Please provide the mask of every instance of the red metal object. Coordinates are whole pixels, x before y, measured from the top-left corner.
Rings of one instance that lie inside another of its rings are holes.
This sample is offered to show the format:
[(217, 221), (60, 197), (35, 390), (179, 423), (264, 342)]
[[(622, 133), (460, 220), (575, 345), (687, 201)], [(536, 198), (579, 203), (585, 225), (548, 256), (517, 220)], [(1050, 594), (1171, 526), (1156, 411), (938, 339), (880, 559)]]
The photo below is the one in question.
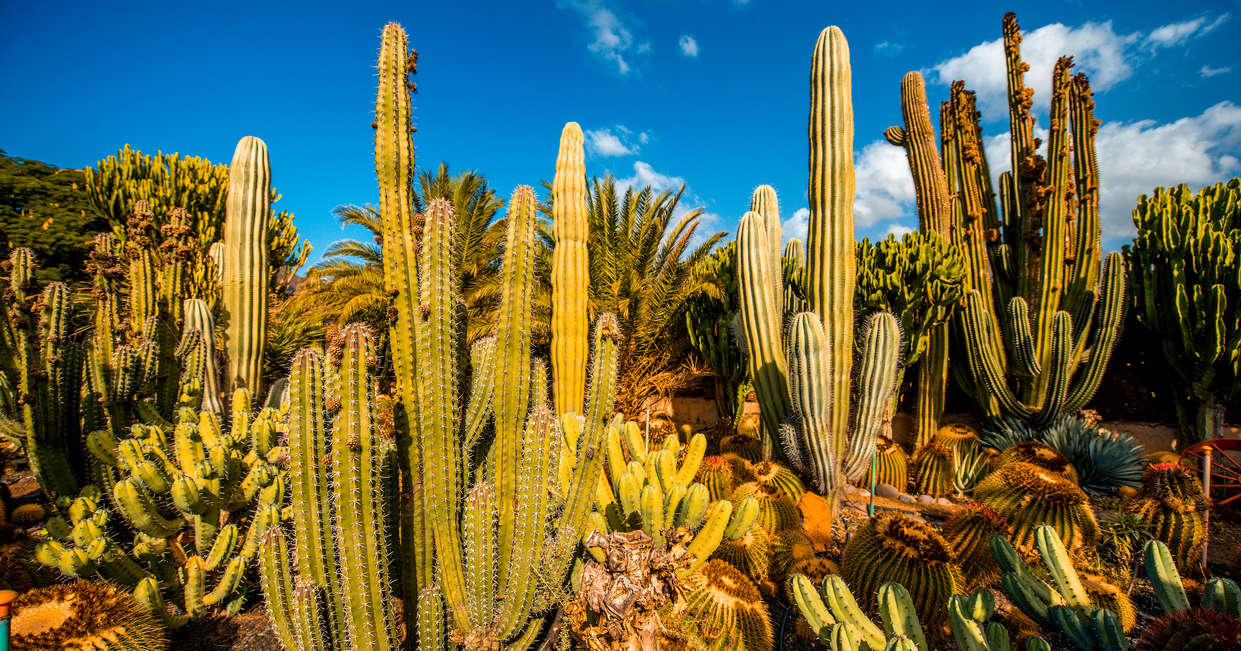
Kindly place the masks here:
[[(1241, 439), (1214, 439), (1197, 443), (1184, 450), (1182, 457), (1188, 461), (1196, 471), (1201, 472), (1206, 468), (1209, 475), (1203, 487), (1209, 486), (1209, 497), (1215, 514), (1231, 522), (1241, 522)], [(1203, 464), (1209, 456), (1210, 460), (1209, 465)]]

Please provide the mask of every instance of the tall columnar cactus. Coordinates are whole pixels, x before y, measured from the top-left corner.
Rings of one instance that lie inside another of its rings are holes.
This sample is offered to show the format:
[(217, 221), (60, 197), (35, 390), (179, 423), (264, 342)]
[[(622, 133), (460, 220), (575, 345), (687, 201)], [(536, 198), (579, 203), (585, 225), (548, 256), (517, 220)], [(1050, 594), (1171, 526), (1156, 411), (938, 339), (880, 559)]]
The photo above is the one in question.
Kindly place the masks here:
[(206, 364), (203, 370), (201, 380), (202, 401), (200, 406), (204, 410), (219, 414), (224, 412), (223, 404), (220, 397), (219, 375), (215, 366), (215, 326), (214, 317), (207, 302), (201, 299), (185, 299), (183, 306), (184, 322), (183, 331), (197, 330), (201, 335), (203, 341)]
[(223, 303), (227, 321), (225, 336), (229, 365), (226, 388), (245, 387), (253, 397), (259, 395), (262, 367), (262, 358), (267, 332), (268, 256), (267, 226), (271, 213), (271, 176), (266, 144), (258, 138), (246, 136), (238, 143), (229, 170), (229, 185), (224, 232), (224, 258), (222, 282)]
[(888, 424), (900, 350), (900, 330), (896, 318), (886, 313), (875, 314), (863, 328), (857, 409), (850, 400), (854, 344), (853, 310), (856, 266), (853, 233), (852, 107), (848, 47), (840, 28), (829, 27), (821, 33), (812, 58), (810, 128), (810, 233), (808, 258), (803, 277), (809, 311), (793, 316), (786, 342), (783, 335), (785, 296), (778, 281), (784, 273), (772, 222), (774, 195), (760, 187), (752, 204), (763, 211), (749, 211), (741, 220), (738, 235), (741, 320), (750, 373), (760, 402), (764, 437), (781, 439), (776, 453), (813, 478), (817, 488), (834, 496), (845, 477), (860, 479), (869, 466), (877, 436)]
[(1156, 188), (1151, 196), (1141, 195), (1132, 216), (1138, 232), (1131, 247), (1125, 246), (1138, 321), (1155, 333), (1179, 388), (1177, 395), (1190, 398), (1176, 401), (1184, 441), (1194, 441), (1220, 437), (1224, 413), (1223, 405), (1241, 393), (1241, 179), (1234, 178), (1228, 182), (1206, 187), (1194, 193), (1185, 184), (1175, 188)]
[[(1162, 541), (1154, 540), (1147, 542), (1144, 548), (1144, 561), (1147, 574), (1162, 609), (1168, 614), (1192, 610), (1181, 578), (1169, 549)], [(1213, 577), (1207, 582), (1202, 596), (1201, 609), (1213, 611), (1234, 617), (1241, 617), (1241, 589), (1234, 580), (1223, 577)]]
[[(884, 132), (889, 142), (905, 149), (913, 177), (919, 217), (919, 230), (925, 234), (933, 233), (951, 242), (951, 195), (936, 141), (925, 90), (925, 83), (920, 73), (911, 70), (901, 80), (901, 105), (904, 127), (891, 127)], [(942, 417), (948, 370), (949, 333), (947, 322), (933, 325), (927, 335), (926, 349), (919, 367), (915, 430), (917, 447), (930, 443)], [(940, 307), (937, 316), (947, 318), (949, 310)]]
[(1098, 204), (1098, 173), (1093, 140), (1098, 124), (1093, 115), (1093, 98), (1085, 75), (1070, 76), (1071, 58), (1061, 58), (1054, 67), (1050, 108), (1051, 119), (1046, 158), (1037, 153), (1030, 110), (1033, 91), (1024, 86), (1024, 71), (1029, 67), (1020, 60), (1020, 33), (1013, 13), (1003, 20), (1012, 142), (1012, 171), (1001, 174), (999, 208), (997, 212), (973, 94), (960, 82), (953, 83), (951, 100), (941, 112), (944, 163), (954, 202), (953, 241), (963, 249), (968, 267), (966, 300), (960, 314), (960, 326), (973, 393), (989, 417), (1012, 415), (1044, 424), (1081, 409), (1097, 390), (1120, 330), (1125, 290), (1124, 265), (1119, 253), (1108, 254), (1100, 272), (1101, 249)]
[(552, 200), (554, 248), (552, 262), (552, 338), (551, 361), (554, 380), (553, 395), (556, 414), (581, 413), (584, 407), (588, 345), (587, 289), (590, 283), (586, 241), (588, 237), (587, 194), (582, 130), (575, 121), (566, 124), (562, 132), (554, 179)]
[(290, 378), (289, 477), (295, 552), (289, 553), (285, 530), (276, 527), (268, 532), (259, 549), (264, 592), (274, 627), (286, 649), (320, 648), (395, 649), (401, 646), (400, 626), (394, 610), (395, 586), (389, 569), (395, 557), (389, 516), (395, 443), (379, 426), (373, 373), (375, 349), (369, 329), (355, 324), (342, 329), (340, 365), (326, 361), (317, 350), (303, 350), (295, 357)]

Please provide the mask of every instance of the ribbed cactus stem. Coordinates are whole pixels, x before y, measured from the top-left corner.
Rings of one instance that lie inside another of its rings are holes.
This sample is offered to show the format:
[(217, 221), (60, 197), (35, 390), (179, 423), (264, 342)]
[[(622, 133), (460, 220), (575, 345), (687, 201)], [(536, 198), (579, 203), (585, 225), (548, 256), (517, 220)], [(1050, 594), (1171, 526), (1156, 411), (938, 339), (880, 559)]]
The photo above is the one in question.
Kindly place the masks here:
[(875, 454), (877, 438), (882, 435), (890, 438), (890, 428), (893, 409), (892, 397), (896, 389), (901, 352), (901, 331), (896, 317), (888, 313), (876, 313), (869, 318), (863, 328), (860, 363), (857, 377), (858, 397), (854, 411), (848, 453), (844, 460), (844, 474), (850, 481), (857, 481), (864, 477)]
[(588, 229), (583, 136), (580, 126), (574, 121), (563, 127), (556, 163), (552, 194), (554, 248), (552, 262), (552, 332), (551, 357), (555, 411), (561, 415), (572, 412), (581, 413), (584, 407), (589, 336), (589, 324), (586, 306), (589, 275), (586, 246)]
[(202, 397), (201, 408), (218, 414), (223, 413), (223, 404), (220, 397), (219, 375), (215, 365), (215, 329), (214, 318), (207, 302), (201, 299), (185, 299), (183, 306), (184, 320), (183, 331), (196, 330), (200, 332), (203, 342), (206, 362), (202, 378)]
[[(518, 464), (520, 457), (519, 434), (523, 431), (529, 402), (530, 380), (530, 324), (533, 295), (534, 259), (531, 253), (535, 240), (536, 202), (533, 189), (528, 186), (519, 186), (514, 192), (509, 204), (506, 241), (502, 272), (502, 285), (497, 324), (497, 378), (494, 403), (496, 433), (491, 462), (499, 504), (513, 504), (516, 497)], [(513, 519), (500, 518), (499, 558), (508, 558), (513, 541)], [(446, 583), (445, 594), (450, 607), (456, 600)], [(500, 580), (505, 581), (511, 568), (501, 565)]]
[(263, 363), (263, 351), (266, 344), (267, 320), (268, 270), (267, 224), (271, 213), (271, 181), (267, 147), (261, 139), (247, 136), (238, 143), (229, 170), (229, 185), (224, 234), (223, 304), (228, 319), (225, 334), (229, 363), (227, 388), (244, 387), (253, 395), (258, 395)]
[(766, 224), (761, 215), (751, 210), (742, 217), (738, 230), (738, 270), (742, 335), (746, 345), (749, 370), (760, 404), (764, 437), (774, 437), (791, 410), (787, 380), (788, 369), (782, 344), (782, 305), (777, 303), (773, 278), (779, 278), (780, 272), (770, 255)]
[[(854, 332), (853, 306), (856, 270), (853, 209), (855, 190), (853, 159), (853, 117), (849, 48), (843, 32), (835, 25), (822, 30), (814, 50), (810, 82), (809, 157), (809, 210), (807, 282), (807, 297), (810, 310), (820, 316), (830, 351), (851, 351)], [(836, 354), (830, 359), (828, 392), (831, 399), (829, 429), (839, 454), (843, 454), (847, 440), (850, 408), (851, 354)]]
[(341, 367), (341, 408), (333, 427), (331, 460), (334, 482), (336, 515), (335, 534), (339, 551), (341, 579), (345, 588), (345, 620), (351, 643), (355, 648), (394, 649), (401, 645), (399, 627), (391, 607), (395, 596), (389, 570), (389, 538), (385, 530), (389, 497), (384, 495), (386, 474), (393, 471), (387, 464), (392, 444), (381, 436), (375, 422), (375, 384), (370, 370), (376, 363), (374, 346), (369, 332), (363, 326), (351, 325), (341, 331), (344, 340)]
[(789, 390), (797, 420), (797, 431), (800, 441), (784, 443), (799, 445), (805, 453), (804, 457), (818, 489), (825, 494), (833, 494), (841, 485), (842, 480), (840, 476), (841, 458), (828, 430), (830, 399), (826, 389), (831, 357), (820, 320), (814, 313), (805, 312), (795, 315), (789, 329), (789, 346), (787, 356), (789, 364)]
[(767, 242), (769, 249), (769, 257), (777, 271), (773, 279), (773, 296), (782, 296), (784, 285), (781, 261), (782, 225), (780, 218), (777, 193), (770, 185), (760, 185), (754, 190), (751, 200), (750, 210), (758, 214), (762, 219), (766, 229)]

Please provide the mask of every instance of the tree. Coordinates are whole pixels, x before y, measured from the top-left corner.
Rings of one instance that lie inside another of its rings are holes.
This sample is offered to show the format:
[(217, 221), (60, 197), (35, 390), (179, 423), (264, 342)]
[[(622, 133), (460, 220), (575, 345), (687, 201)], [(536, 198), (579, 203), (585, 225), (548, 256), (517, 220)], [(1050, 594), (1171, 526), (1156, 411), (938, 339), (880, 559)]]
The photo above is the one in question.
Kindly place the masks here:
[(14, 247), (29, 247), (37, 254), (41, 268), (40, 275), (44, 280), (79, 280), (85, 278), (85, 262), (94, 233), (107, 230), (107, 223), (92, 207), (86, 194), (83, 174), (80, 170), (62, 169), (41, 161), (11, 157), (0, 150), (0, 246), (5, 250)]

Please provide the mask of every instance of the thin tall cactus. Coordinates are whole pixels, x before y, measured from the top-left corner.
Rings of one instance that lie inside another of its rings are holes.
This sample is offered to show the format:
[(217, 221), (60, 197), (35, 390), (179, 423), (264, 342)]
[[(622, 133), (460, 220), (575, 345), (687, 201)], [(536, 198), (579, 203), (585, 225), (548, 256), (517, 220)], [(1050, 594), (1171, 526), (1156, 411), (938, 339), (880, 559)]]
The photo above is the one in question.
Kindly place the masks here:
[(581, 412), (585, 396), (589, 322), (587, 304), (587, 289), (589, 285), (589, 268), (587, 258), (588, 218), (583, 136), (580, 126), (575, 122), (569, 122), (563, 128), (553, 184), (552, 196), (554, 248), (552, 262), (552, 321), (553, 341), (551, 359), (554, 382), (553, 393), (555, 412), (559, 415)]
[(224, 232), (223, 300), (227, 323), (225, 339), (229, 362), (226, 389), (246, 388), (253, 397), (259, 395), (263, 352), (266, 341), (268, 272), (267, 224), (271, 213), (271, 175), (266, 144), (258, 138), (247, 136), (238, 142), (229, 171), (229, 189)]

